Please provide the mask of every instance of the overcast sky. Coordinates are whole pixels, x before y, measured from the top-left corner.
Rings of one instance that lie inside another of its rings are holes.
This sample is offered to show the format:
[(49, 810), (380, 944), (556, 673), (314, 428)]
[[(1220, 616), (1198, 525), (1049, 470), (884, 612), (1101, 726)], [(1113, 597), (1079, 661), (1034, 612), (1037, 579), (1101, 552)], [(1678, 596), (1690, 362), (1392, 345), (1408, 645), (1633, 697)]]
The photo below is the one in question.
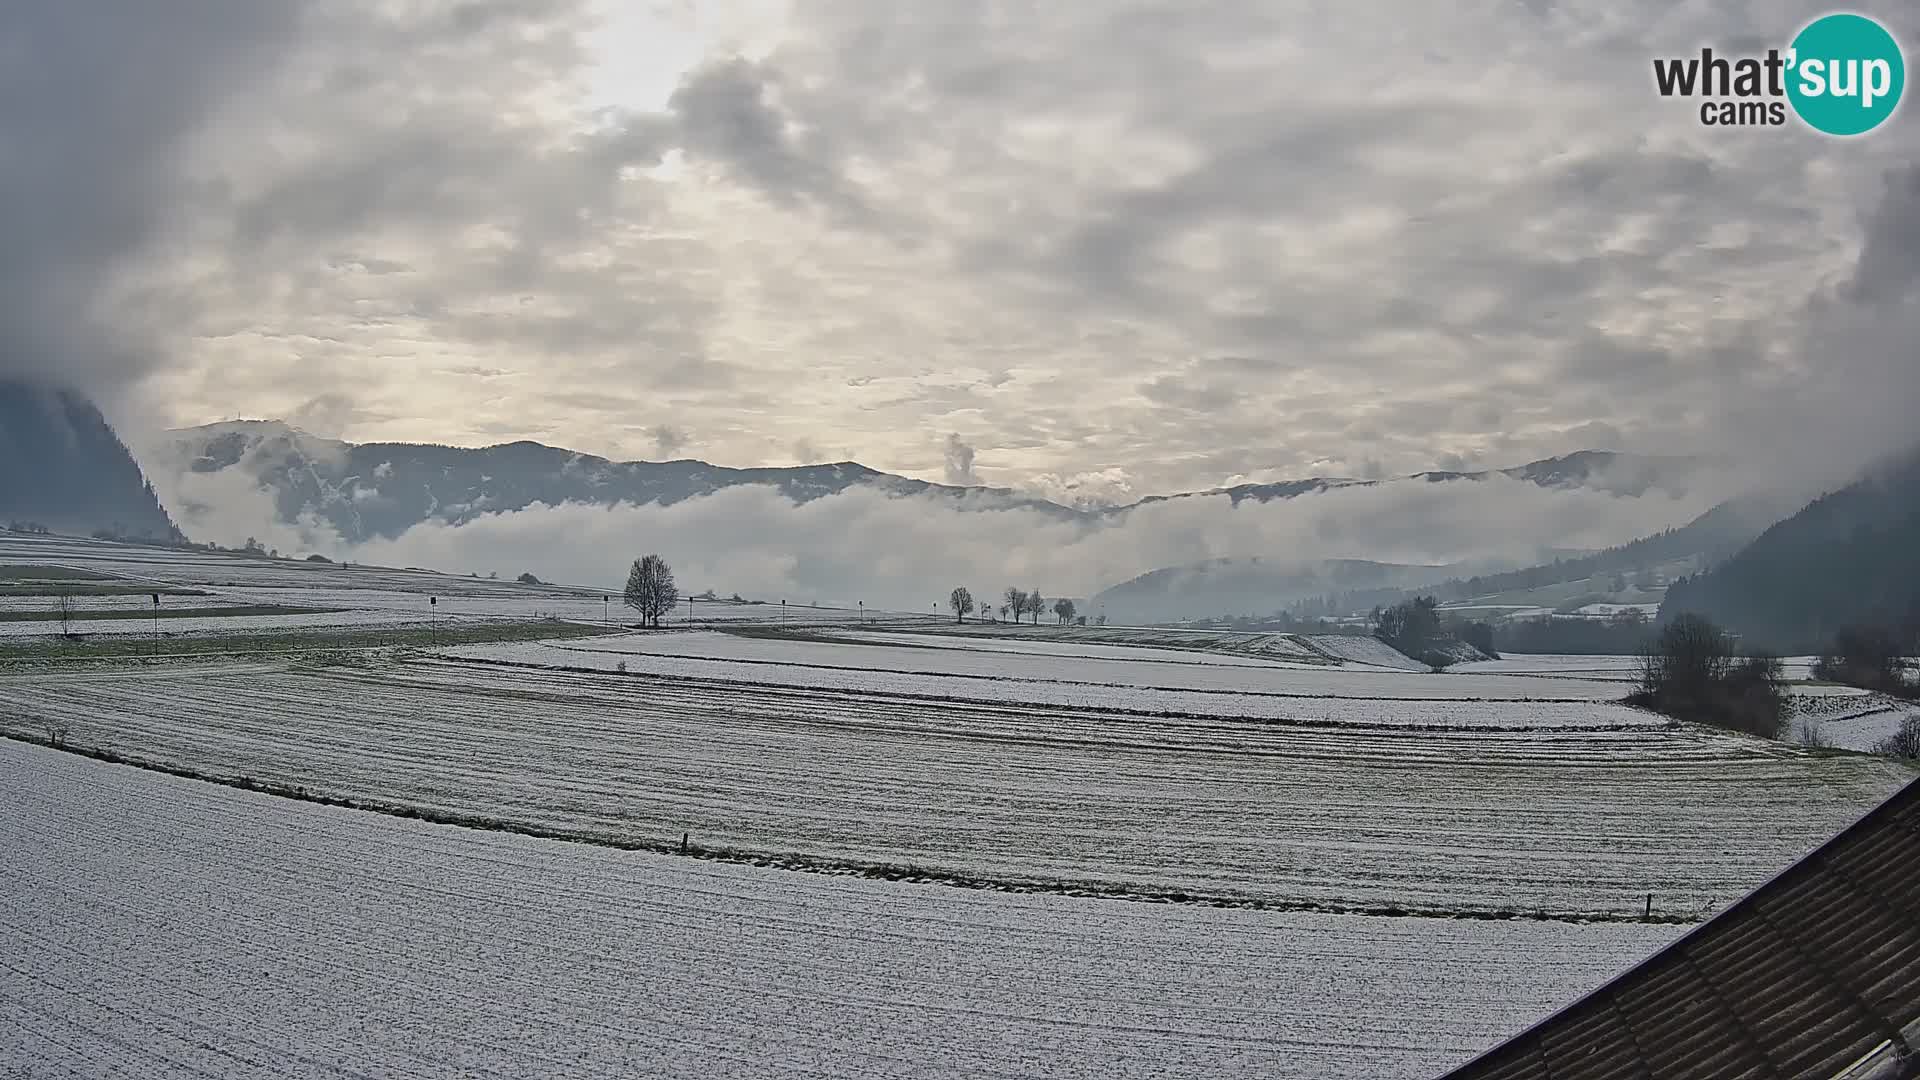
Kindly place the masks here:
[[(1822, 5), (1762, 2), (952, 3), (846, 0), (729, 3), (506, 0), (496, 3), (74, 0), (1, 16), (0, 101), (0, 193), (20, 226), (0, 261), (0, 365), (81, 381), (132, 427), (280, 416), (324, 436), (482, 444), (528, 438), (625, 459), (694, 456), (731, 466), (853, 459), (919, 477), (1023, 486), (1059, 498), (1117, 498), (1257, 479), (1515, 463), (1588, 446), (1685, 452), (1865, 455), (1914, 416), (1920, 225), (1920, 116), (1911, 103), (1874, 135), (1837, 141), (1799, 127), (1717, 130), (1651, 89), (1653, 56), (1783, 45)], [(1861, 4), (1913, 48), (1920, 20), (1910, 2)]]

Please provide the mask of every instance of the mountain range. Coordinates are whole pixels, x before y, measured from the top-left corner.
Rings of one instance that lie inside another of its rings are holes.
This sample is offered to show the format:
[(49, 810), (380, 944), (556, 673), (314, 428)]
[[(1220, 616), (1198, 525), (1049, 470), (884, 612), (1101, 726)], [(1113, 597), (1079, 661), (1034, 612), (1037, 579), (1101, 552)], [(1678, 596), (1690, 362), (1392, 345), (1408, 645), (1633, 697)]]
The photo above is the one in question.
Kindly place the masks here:
[[(1401, 565), (1345, 558), (1306, 563), (1230, 558), (1155, 569), (1108, 589), (1093, 599), (1121, 611), (1159, 619), (1275, 611), (1307, 598), (1343, 597), (1363, 606), (1415, 590), (1453, 599), (1483, 597), (1676, 564), (1687, 574), (1664, 589), (1662, 616), (1688, 610), (1706, 614), (1753, 644), (1800, 652), (1819, 648), (1839, 626), (1856, 621), (1920, 625), (1920, 446), (1782, 519), (1790, 507), (1764, 493), (1720, 504), (1686, 525), (1600, 552), (1543, 553), (1541, 565), (1517, 569), (1483, 565)], [(1696, 461), (1593, 450), (1482, 472), (1428, 472), (1390, 479), (1319, 477), (1152, 496), (1126, 506), (1074, 509), (1005, 488), (951, 486), (897, 476), (849, 461), (782, 468), (728, 468), (694, 460), (621, 462), (527, 441), (475, 448), (392, 442), (358, 444), (318, 438), (278, 421), (238, 421), (172, 431), (145, 456), (149, 469), (228, 477), (266, 492), (283, 523), (319, 520), (349, 543), (395, 537), (424, 522), (459, 525), (488, 513), (545, 504), (672, 503), (742, 485), (766, 485), (799, 503), (859, 488), (945, 500), (970, 510), (1025, 508), (1090, 524), (1168, 500), (1226, 495), (1236, 506), (1352, 486), (1415, 483), (1471, 483), (1501, 476), (1549, 488), (1588, 488), (1626, 496), (1683, 487)], [(131, 453), (90, 400), (71, 392), (0, 378), (0, 523), (175, 541), (186, 538)], [(201, 508), (185, 502), (175, 508), (190, 530)]]
[[(769, 485), (799, 503), (864, 486), (889, 493), (948, 499), (967, 509), (1027, 508), (1061, 518), (1093, 521), (1155, 502), (1226, 494), (1235, 503), (1283, 499), (1332, 488), (1412, 481), (1440, 482), (1485, 480), (1496, 472), (1434, 472), (1387, 480), (1321, 477), (1149, 497), (1130, 505), (1091, 509), (1067, 507), (1005, 488), (951, 486), (890, 474), (851, 461), (774, 468), (730, 468), (693, 460), (622, 462), (528, 441), (473, 448), (407, 443), (354, 443), (313, 437), (280, 421), (231, 421), (172, 431), (146, 455), (149, 468), (206, 474), (235, 473), (271, 494), (279, 518), (288, 523), (315, 516), (351, 543), (396, 536), (429, 520), (458, 525), (487, 513), (572, 502), (594, 505), (672, 503), (739, 485)], [(1683, 482), (1691, 461), (1590, 450), (1498, 471), (1502, 475), (1548, 487), (1589, 487), (1621, 494), (1637, 494), (1663, 484)], [(194, 507), (178, 509), (191, 525)]]
[[(1642, 455), (1603, 450), (1584, 450), (1504, 469), (1472, 471), (1427, 471), (1393, 479), (1438, 483), (1461, 480), (1485, 480), (1498, 475), (1547, 487), (1582, 487), (1622, 496), (1639, 496), (1651, 490), (1674, 487), (1700, 464), (1697, 460), (1682, 457)], [(1169, 495), (1148, 496), (1135, 505), (1204, 496), (1228, 495), (1236, 506), (1245, 501), (1263, 502), (1342, 487), (1371, 486), (1394, 481), (1390, 480), (1315, 477), (1299, 480), (1244, 484)]]

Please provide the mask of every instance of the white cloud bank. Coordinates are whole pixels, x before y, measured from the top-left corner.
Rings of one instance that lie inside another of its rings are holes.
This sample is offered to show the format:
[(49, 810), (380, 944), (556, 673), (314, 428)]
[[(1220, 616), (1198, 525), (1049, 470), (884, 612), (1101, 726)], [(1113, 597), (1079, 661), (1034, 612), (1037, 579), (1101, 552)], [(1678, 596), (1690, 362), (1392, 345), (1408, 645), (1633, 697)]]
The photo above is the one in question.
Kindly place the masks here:
[(765, 598), (916, 610), (930, 607), (957, 584), (996, 594), (1007, 585), (1038, 586), (1049, 595), (1087, 596), (1150, 569), (1219, 557), (1260, 557), (1278, 563), (1348, 557), (1421, 564), (1498, 558), (1527, 563), (1544, 547), (1595, 547), (1618, 543), (1685, 521), (1707, 505), (1699, 496), (1616, 497), (1589, 490), (1552, 489), (1500, 478), (1478, 483), (1410, 483), (1345, 489), (1234, 509), (1225, 497), (1196, 497), (1143, 506), (1106, 525), (1090, 527), (1031, 510), (977, 511), (860, 488), (796, 506), (772, 488), (739, 487), (669, 505), (599, 507), (571, 504), (483, 516), (462, 526), (424, 523), (393, 539), (348, 546), (310, 524), (267, 532), (286, 551), (305, 545), (353, 561), (511, 574), (529, 570), (544, 580), (612, 588), (635, 556), (657, 550), (672, 564), (683, 587)]

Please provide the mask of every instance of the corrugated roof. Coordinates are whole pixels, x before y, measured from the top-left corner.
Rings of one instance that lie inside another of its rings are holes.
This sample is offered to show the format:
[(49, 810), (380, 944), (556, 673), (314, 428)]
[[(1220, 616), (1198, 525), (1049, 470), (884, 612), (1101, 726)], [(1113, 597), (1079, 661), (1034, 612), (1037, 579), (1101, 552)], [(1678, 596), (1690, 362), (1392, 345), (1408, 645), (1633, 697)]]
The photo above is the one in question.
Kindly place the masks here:
[(1442, 1078), (1446, 1080), (1579, 1080), (1671, 1078), (1835, 1078), (1867, 1063), (1876, 1077), (1920, 1077), (1920, 781), (1914, 782), (1796, 864), (1656, 955), (1579, 1001)]

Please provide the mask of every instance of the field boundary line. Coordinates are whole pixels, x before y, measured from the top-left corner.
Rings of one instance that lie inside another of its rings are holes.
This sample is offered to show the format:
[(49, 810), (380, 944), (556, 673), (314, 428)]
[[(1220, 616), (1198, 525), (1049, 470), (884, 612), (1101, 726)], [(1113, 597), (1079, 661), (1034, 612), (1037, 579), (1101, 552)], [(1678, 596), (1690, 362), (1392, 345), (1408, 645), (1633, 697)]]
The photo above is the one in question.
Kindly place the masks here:
[[(661, 652), (627, 653), (613, 650), (585, 648), (531, 640), (513, 644), (548, 644), (555, 650), (621, 657), (648, 657), (819, 670), (864, 672), (1000, 682), (1149, 690), (1250, 697), (1310, 700), (1366, 700), (1459, 703), (1608, 704), (1630, 708), (1622, 698), (1493, 697), (1475, 696), (1430, 697), (1398, 696), (1387, 698), (1337, 694), (1210, 688), (1167, 687), (1127, 683), (944, 672), (823, 664), (798, 661), (709, 656)], [(604, 669), (542, 664), (485, 657), (453, 656), (435, 652), (438, 659), (611, 674)], [(1404, 674), (1418, 674), (1381, 668), (1373, 670)], [(1206, 665), (1214, 667), (1234, 667), (1230, 665)]]
[[(611, 680), (640, 679), (683, 685), (807, 692), (899, 699), (929, 703), (988, 707), (1000, 710), (1033, 710), (1152, 719), (1171, 719), (1343, 731), (1490, 734), (1565, 734), (1635, 732), (1662, 733), (1682, 729), (1682, 723), (1650, 712), (1645, 722), (1613, 724), (1552, 724), (1517, 726), (1379, 723), (1312, 718), (1266, 717), (1091, 705), (1028, 702), (919, 693), (910, 691), (816, 688), (797, 684), (642, 672), (623, 672), (484, 657), (467, 657), (430, 653), (427, 662), (602, 676)], [(1214, 694), (1281, 697), (1289, 700), (1493, 704), (1612, 704), (1638, 713), (1646, 711), (1618, 702), (1592, 702), (1579, 699), (1354, 698), (1331, 695), (1268, 695), (1244, 691), (1126, 686), (1121, 688), (1188, 694)], [(1054, 680), (998, 679), (991, 676), (966, 676), (991, 681), (1050, 683)], [(422, 664), (422, 660), (415, 658), (398, 661), (402, 666)], [(1062, 683), (1068, 685), (1106, 687), (1120, 684)], [(776, 666), (794, 666), (776, 662), (758, 661)], [(927, 674), (907, 672), (888, 672), (894, 674)]]
[(297, 801), (443, 825), (612, 849), (810, 873), (1019, 894), (1060, 895), (1102, 900), (1368, 917), (1605, 924), (1695, 925), (1705, 918), (1661, 913), (1490, 908), (1451, 909), (1399, 904), (1344, 904), (1322, 901), (1273, 899), (1047, 879), (997, 879), (976, 877), (911, 864), (879, 863), (795, 853), (769, 852), (696, 844), (676, 838), (656, 840), (567, 831), (506, 819), (451, 812), (413, 804), (335, 795), (300, 786), (204, 772), (186, 766), (136, 757), (97, 747), (79, 746), (28, 733), (0, 730), (0, 738), (121, 766)]

